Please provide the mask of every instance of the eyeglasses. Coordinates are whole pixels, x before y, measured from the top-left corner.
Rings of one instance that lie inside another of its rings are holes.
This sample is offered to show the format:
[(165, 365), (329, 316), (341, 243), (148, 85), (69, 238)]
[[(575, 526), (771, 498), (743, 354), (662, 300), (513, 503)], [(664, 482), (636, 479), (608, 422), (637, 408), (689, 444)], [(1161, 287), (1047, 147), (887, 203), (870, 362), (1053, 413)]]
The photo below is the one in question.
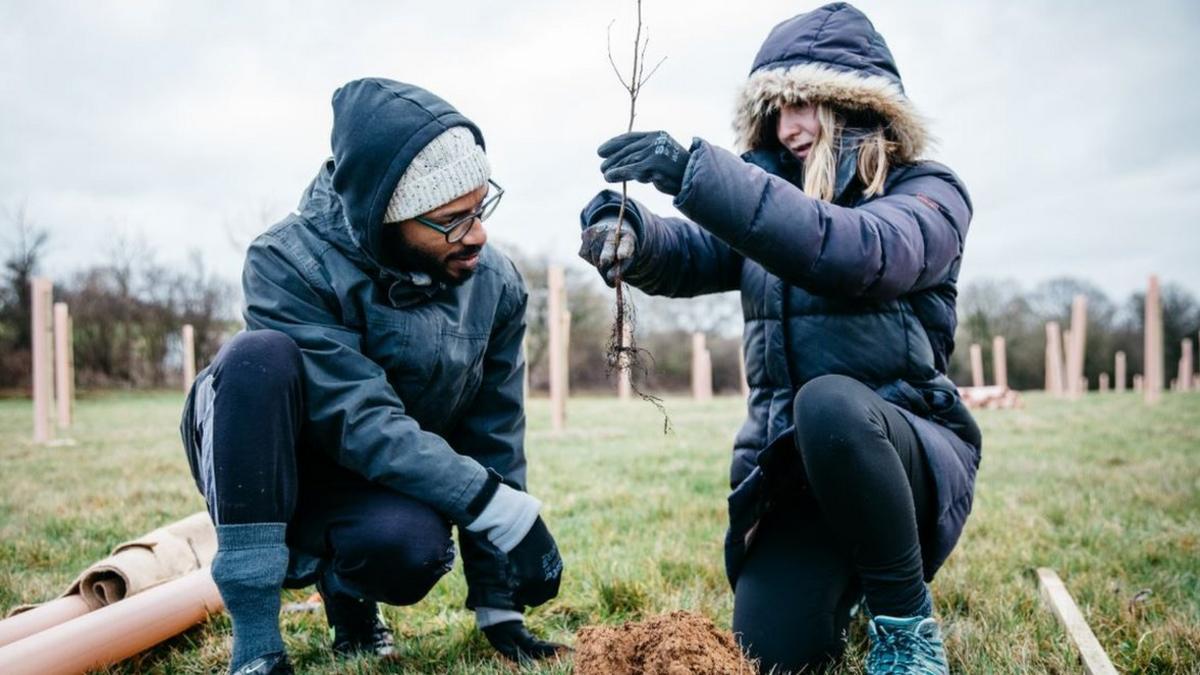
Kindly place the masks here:
[(439, 223), (421, 216), (415, 216), (415, 220), (424, 225), (444, 234), (448, 243), (455, 243), (462, 240), (472, 229), (476, 220), (482, 221), (487, 219), (494, 211), (504, 193), (504, 189), (489, 178), (488, 183), (494, 189), (473, 212), (458, 217), (447, 223)]

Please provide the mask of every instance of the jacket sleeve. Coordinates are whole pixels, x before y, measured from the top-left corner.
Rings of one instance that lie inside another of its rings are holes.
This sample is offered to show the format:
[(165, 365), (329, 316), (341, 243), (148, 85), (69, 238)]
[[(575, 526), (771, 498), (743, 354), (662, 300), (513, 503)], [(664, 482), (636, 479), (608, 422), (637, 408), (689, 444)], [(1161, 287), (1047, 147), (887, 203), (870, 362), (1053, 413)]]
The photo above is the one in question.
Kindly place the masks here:
[(525, 312), (528, 298), (526, 289), (518, 276), (518, 284), (505, 287), (495, 324), (490, 335), (483, 359), (483, 373), (480, 388), (449, 439), (451, 444), (461, 452), (474, 458), (485, 467), (496, 471), (507, 483), (525, 490), (524, 437), (525, 433), (524, 394), (524, 374), (526, 366), (523, 351), (523, 341), (526, 330)]
[(472, 504), (486, 480), (486, 469), (473, 458), (456, 453), (442, 437), (422, 430), (417, 422), (405, 413), (405, 407), (387, 380), (384, 369), (362, 353), (360, 332), (342, 325), (332, 309), (337, 299), (316, 274), (315, 266), (294, 263), (302, 257), (288, 254), (288, 243), (271, 233), (259, 237), (249, 248), (243, 273), (247, 329), (275, 329), (293, 338), (301, 352), (304, 366), (306, 421), (316, 440), (344, 466), (393, 489), (427, 503), (456, 523), (471, 522), (483, 505)]
[[(636, 201), (629, 199), (625, 217), (639, 235), (633, 262), (623, 278), (626, 282), (650, 294), (674, 297), (689, 297), (738, 289), (740, 282), (742, 256), (720, 239), (685, 219), (658, 216)], [(607, 218), (616, 219), (619, 210), (620, 194), (610, 190), (603, 190), (581, 212), (581, 225), (585, 228)]]
[(953, 172), (929, 162), (889, 186), (887, 193), (855, 208), (845, 207), (814, 199), (784, 179), (772, 175), (728, 152), (697, 139), (675, 206), (730, 247), (787, 282), (820, 295), (887, 300), (942, 283), (952, 274), (961, 255), (971, 215), (969, 198)]
[[(482, 465), (499, 473), (506, 483), (523, 490), (526, 486), (524, 387), (525, 360), (523, 352), (523, 341), (526, 329), (527, 292), (514, 266), (512, 272), (517, 278), (517, 284), (506, 286), (497, 317), (484, 354), (482, 383), (479, 390), (450, 438), (454, 447), (478, 460)], [(468, 585), (467, 608), (485, 607), (523, 611), (514, 601), (507, 569), (507, 557), (490, 543), (485, 535), (459, 527), (458, 532), (464, 570)]]

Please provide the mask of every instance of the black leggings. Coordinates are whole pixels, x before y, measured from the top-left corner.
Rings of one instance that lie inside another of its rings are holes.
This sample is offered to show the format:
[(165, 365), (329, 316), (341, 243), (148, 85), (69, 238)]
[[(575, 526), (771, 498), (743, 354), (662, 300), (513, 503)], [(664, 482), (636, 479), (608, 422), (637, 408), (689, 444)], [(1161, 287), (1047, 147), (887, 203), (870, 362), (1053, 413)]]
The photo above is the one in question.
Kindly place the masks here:
[(762, 660), (763, 673), (774, 667), (784, 672), (817, 665), (840, 655), (851, 608), (863, 595), (872, 614), (910, 616), (918, 612), (925, 602), (920, 534), (931, 531), (936, 516), (933, 486), (917, 435), (898, 409), (858, 381), (845, 376), (829, 375), (814, 379), (801, 388), (794, 401), (795, 442), (807, 484), (764, 516), (736, 583), (733, 628), (751, 655)]
[(288, 336), (277, 331), (261, 330), (237, 334), (224, 346), (212, 364), (197, 380), (196, 434), (189, 450), (200, 456), (191, 462), (217, 525), (287, 522), (287, 545), (323, 561), (325, 586), (355, 596), (402, 606), (419, 601), (451, 567), (454, 555), (449, 523), (428, 505), (372, 482), (340, 466), (305, 444), (302, 363), (298, 348)]

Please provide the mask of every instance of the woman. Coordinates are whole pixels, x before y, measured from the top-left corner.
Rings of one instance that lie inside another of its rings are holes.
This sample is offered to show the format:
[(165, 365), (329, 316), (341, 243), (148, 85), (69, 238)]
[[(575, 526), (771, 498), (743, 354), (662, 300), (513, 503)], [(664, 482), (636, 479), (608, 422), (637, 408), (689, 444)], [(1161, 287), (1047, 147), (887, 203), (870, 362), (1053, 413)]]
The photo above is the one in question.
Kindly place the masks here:
[(739, 157), (697, 138), (688, 150), (662, 132), (624, 134), (600, 146), (605, 180), (650, 182), (675, 198), (674, 204), (688, 219), (661, 217), (632, 201), (616, 246), (618, 194), (605, 190), (584, 208), (582, 254), (611, 283), (619, 266), (624, 280), (650, 293), (678, 297), (741, 289), (745, 314), (744, 347), (750, 391), (747, 418), (735, 441), (726, 566), (735, 593), (734, 630), (763, 669), (794, 670), (833, 659), (843, 651), (845, 628), (861, 598), (870, 617), (869, 673), (946, 673), (946, 659), (927, 584), (954, 547), (970, 509), (981, 444), (978, 429), (944, 372), (954, 345), (956, 283), (972, 205), (963, 185), (947, 167), (920, 159), (929, 137), (923, 121), (906, 97), (893, 58), (865, 14), (841, 2), (792, 18), (775, 27), (761, 48), (739, 100), (735, 129), (745, 154)]

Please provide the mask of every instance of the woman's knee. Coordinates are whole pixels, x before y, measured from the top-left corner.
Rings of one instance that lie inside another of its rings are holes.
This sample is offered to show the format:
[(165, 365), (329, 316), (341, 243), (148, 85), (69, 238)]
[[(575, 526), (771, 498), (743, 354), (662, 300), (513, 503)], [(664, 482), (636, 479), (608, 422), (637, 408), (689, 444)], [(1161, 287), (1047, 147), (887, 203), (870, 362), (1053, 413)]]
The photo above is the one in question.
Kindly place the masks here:
[(803, 385), (793, 400), (793, 419), (796, 445), (807, 465), (825, 460), (844, 462), (846, 453), (857, 445), (856, 440), (867, 434), (883, 433), (885, 423), (871, 404), (872, 391), (858, 380), (842, 375), (825, 375), (816, 378)]

